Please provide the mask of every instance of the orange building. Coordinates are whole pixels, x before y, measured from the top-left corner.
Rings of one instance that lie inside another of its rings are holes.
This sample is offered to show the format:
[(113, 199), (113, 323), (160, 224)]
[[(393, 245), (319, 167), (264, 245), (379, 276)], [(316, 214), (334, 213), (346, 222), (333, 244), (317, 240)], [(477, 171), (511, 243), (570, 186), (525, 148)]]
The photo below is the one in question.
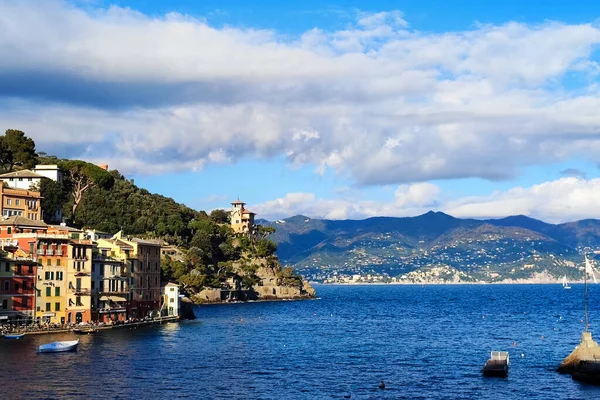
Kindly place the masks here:
[(39, 192), (21, 189), (17, 189), (2, 187), (1, 194), (1, 199), (0, 203), (2, 208), (2, 217), (20, 216), (31, 220), (40, 221), (42, 220), (41, 201), (41, 196)]

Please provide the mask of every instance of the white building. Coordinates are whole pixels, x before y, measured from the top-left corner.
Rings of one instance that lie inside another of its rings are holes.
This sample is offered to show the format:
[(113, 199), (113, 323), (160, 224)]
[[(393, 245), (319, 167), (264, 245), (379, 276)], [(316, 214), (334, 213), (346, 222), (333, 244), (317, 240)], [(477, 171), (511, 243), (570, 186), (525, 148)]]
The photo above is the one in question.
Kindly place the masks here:
[(33, 172), (50, 179), (56, 182), (61, 183), (63, 179), (63, 172), (59, 169), (58, 165), (37, 165), (33, 170)]
[(161, 283), (161, 294), (163, 299), (163, 303), (161, 307), (161, 316), (179, 316), (180, 305), (179, 286), (180, 285), (170, 282), (166, 283)]
[(23, 170), (19, 171), (15, 171), (0, 175), (0, 179), (2, 182), (7, 184), (10, 188), (26, 190), (30, 190), (35, 187), (39, 188), (40, 181), (45, 178), (45, 177), (33, 171), (29, 170)]
[(86, 229), (85, 231), (84, 229), (84, 234), (85, 238), (94, 242), (98, 241), (100, 239), (111, 239), (113, 236), (113, 234), (108, 233), (100, 231), (93, 229)]

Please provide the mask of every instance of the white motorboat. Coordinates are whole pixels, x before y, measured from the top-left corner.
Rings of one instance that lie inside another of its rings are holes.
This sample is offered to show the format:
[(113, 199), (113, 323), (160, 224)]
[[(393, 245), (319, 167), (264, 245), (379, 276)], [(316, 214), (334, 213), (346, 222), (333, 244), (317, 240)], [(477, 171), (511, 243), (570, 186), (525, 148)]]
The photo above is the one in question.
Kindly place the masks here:
[(36, 351), (40, 353), (59, 352), (63, 352), (76, 351), (80, 340), (74, 340), (72, 341), (61, 341), (40, 345)]

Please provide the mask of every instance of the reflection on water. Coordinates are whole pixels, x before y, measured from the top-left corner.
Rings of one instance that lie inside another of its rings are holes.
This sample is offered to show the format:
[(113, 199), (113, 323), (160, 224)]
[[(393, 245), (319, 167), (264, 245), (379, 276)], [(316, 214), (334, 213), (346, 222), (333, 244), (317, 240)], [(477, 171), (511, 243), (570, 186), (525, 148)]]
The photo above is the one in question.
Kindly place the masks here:
[[(395, 398), (589, 398), (600, 397), (600, 388), (580, 384), (553, 371), (578, 342), (582, 328), (581, 284), (566, 292), (558, 285), (476, 285), (472, 286), (364, 286), (318, 286), (320, 300), (312, 301), (205, 306), (196, 310), (199, 320), (153, 327), (107, 331), (81, 336), (78, 353), (35, 354), (37, 345), (58, 340), (72, 340), (75, 335), (65, 334), (30, 336), (18, 341), (0, 340), (0, 374), (4, 387), (3, 398), (144, 398), (266, 399), (343, 398), (350, 395), (352, 399)], [(508, 379), (483, 379), (479, 371), (492, 349), (510, 351), (512, 363)], [(600, 312), (595, 305), (592, 309), (592, 330), (600, 335)], [(600, 290), (592, 285), (590, 299), (600, 298)], [(382, 378), (386, 383), (386, 391), (376, 388)]]

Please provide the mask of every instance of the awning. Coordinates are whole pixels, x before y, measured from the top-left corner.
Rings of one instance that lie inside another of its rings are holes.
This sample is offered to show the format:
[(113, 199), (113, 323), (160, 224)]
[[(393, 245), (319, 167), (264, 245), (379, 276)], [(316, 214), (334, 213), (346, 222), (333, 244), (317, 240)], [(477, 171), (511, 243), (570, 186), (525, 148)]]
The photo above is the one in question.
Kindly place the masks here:
[(122, 302), (126, 302), (128, 300), (124, 297), (118, 296), (101, 296), (100, 299), (102, 301)]
[(55, 313), (47, 312), (42, 315), (45, 317), (49, 316), (51, 317), (56, 315)]
[(102, 309), (98, 311), (100, 314), (115, 313), (125, 313), (127, 309), (123, 308), (115, 308), (113, 309)]

